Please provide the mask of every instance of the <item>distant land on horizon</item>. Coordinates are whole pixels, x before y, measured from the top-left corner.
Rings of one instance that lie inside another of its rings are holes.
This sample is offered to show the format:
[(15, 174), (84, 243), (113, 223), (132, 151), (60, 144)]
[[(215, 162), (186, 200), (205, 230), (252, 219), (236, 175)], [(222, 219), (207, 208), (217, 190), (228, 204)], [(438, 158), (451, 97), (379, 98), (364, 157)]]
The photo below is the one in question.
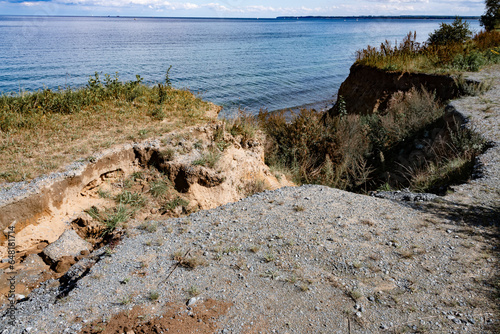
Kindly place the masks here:
[(231, 20), (280, 20), (295, 19), (293, 20), (302, 19), (414, 19), (423, 20), (427, 19), (448, 20), (452, 20), (457, 18), (474, 20), (472, 19), (480, 19), (480, 16), (464, 16), (442, 15), (404, 15), (394, 16), (374, 15), (352, 16), (279, 16), (274, 18), (258, 17), (253, 18), (241, 17), (205, 17), (189, 16), (185, 17), (181, 16), (147, 16), (115, 15), (39, 15), (0, 15), (0, 17), (41, 17), (39, 16), (48, 17), (93, 17), (100, 18), (98, 17), (107, 18), (133, 18), (178, 19), (208, 19)]
[(401, 15), (397, 16), (369, 15), (362, 16), (279, 16), (275, 19), (441, 19), (439, 20), (448, 19), (453, 19), (457, 18), (466, 19), (480, 19), (480, 16), (461, 16), (439, 15)]

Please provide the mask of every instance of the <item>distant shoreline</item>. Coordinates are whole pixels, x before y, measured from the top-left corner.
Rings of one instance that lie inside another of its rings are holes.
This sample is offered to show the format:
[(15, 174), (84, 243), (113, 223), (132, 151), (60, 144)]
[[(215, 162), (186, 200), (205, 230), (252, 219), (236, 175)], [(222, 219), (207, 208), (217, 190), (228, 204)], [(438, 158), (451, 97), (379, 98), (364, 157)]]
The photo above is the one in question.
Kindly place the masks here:
[(480, 16), (457, 16), (435, 15), (412, 15), (390, 16), (280, 16), (273, 18), (267, 18), (223, 17), (179, 17), (157, 16), (152, 16), (104, 15), (91, 16), (87, 15), (82, 16), (78, 15), (0, 15), (0, 17), (49, 17), (74, 18), (78, 17), (93, 18), (113, 18), (132, 19), (136, 18), (147, 19), (184, 19), (231, 20), (299, 20), (322, 19), (358, 19), (365, 20), (378, 19), (401, 20), (406, 20), (410, 19), (417, 20), (452, 20), (458, 17), (462, 19), (471, 20), (476, 20), (480, 19)]
[(462, 19), (480, 19), (480, 16), (447, 16), (435, 15), (437, 16), (429, 15), (403, 15), (399, 16), (280, 16), (275, 19), (409, 19), (424, 20), (431, 19), (448, 20), (448, 19), (452, 20), (458, 17)]

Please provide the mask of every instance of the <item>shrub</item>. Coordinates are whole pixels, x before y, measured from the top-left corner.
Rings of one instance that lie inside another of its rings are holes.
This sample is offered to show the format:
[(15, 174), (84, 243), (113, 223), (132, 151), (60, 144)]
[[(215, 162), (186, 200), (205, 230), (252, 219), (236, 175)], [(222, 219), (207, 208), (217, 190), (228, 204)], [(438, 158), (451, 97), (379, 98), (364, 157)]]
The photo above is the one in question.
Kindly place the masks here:
[(480, 24), (485, 27), (486, 31), (491, 31), (500, 27), (500, 0), (486, 0), (486, 13), (480, 17)]
[(429, 44), (434, 45), (441, 45), (457, 43), (463, 43), (472, 38), (472, 32), (469, 23), (457, 17), (452, 24), (441, 23), (440, 28), (431, 33), (428, 40)]
[(244, 146), (247, 142), (255, 137), (257, 129), (257, 121), (253, 116), (245, 114), (244, 112), (240, 111), (238, 117), (234, 119), (227, 121), (230, 134), (235, 137), (237, 136), (241, 136), (241, 141)]
[(480, 67), (486, 64), (487, 60), (481, 52), (476, 51), (472, 51), (467, 54), (460, 54), (456, 55), (453, 61), (453, 67), (454, 67), (460, 70), (471, 71), (479, 71)]

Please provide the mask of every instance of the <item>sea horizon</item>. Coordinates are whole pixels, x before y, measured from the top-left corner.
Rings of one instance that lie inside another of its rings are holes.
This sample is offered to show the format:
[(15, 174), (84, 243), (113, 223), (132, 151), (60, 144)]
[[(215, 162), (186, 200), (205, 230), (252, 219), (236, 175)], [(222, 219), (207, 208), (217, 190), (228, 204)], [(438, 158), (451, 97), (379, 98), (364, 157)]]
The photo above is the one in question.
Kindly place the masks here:
[[(172, 65), (170, 77), (175, 88), (187, 88), (207, 100), (223, 106), (225, 115), (235, 114), (240, 109), (256, 114), (260, 109), (275, 110), (297, 109), (303, 106), (324, 109), (331, 107), (341, 83), (345, 80), (355, 59), (355, 52), (369, 45), (376, 46), (388, 39), (394, 43), (401, 41), (409, 32), (416, 31), (418, 42), (424, 42), (430, 33), (439, 27), (441, 22), (453, 22), (449, 19), (427, 17), (418, 19), (398, 16), (371, 17), (367, 16), (337, 17), (299, 17), (294, 20), (278, 18), (143, 17), (139, 16), (47, 16), (0, 15), (0, 87), (0, 93), (7, 94), (44, 89), (73, 88), (82, 88), (95, 73), (114, 75), (118, 71), (121, 80), (134, 80), (136, 75), (140, 75), (148, 85), (164, 81), (166, 70)], [(478, 19), (468, 19), (474, 32), (480, 29)]]

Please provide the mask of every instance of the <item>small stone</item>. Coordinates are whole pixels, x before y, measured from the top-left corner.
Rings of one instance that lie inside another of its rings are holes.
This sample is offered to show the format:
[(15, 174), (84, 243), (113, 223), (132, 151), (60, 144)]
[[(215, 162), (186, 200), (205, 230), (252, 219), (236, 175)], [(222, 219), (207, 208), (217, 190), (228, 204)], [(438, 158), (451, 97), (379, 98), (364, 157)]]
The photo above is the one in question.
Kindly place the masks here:
[(375, 298), (373, 296), (369, 296), (368, 299), (370, 301), (375, 301)]
[(382, 330), (388, 329), (388, 326), (384, 324), (381, 324), (380, 327), (380, 329), (384, 329)]
[(202, 297), (194, 297), (188, 300), (190, 301), (187, 302), (187, 306), (189, 306), (193, 305), (198, 302), (198, 301), (202, 299)]
[(451, 234), (452, 232), (452, 230), (448, 229), (447, 228), (446, 233)]
[(15, 300), (17, 301), (22, 300), (26, 298), (26, 296), (21, 294), (15, 294)]
[(363, 317), (362, 316), (362, 313), (360, 312), (356, 312), (356, 316), (359, 318)]

